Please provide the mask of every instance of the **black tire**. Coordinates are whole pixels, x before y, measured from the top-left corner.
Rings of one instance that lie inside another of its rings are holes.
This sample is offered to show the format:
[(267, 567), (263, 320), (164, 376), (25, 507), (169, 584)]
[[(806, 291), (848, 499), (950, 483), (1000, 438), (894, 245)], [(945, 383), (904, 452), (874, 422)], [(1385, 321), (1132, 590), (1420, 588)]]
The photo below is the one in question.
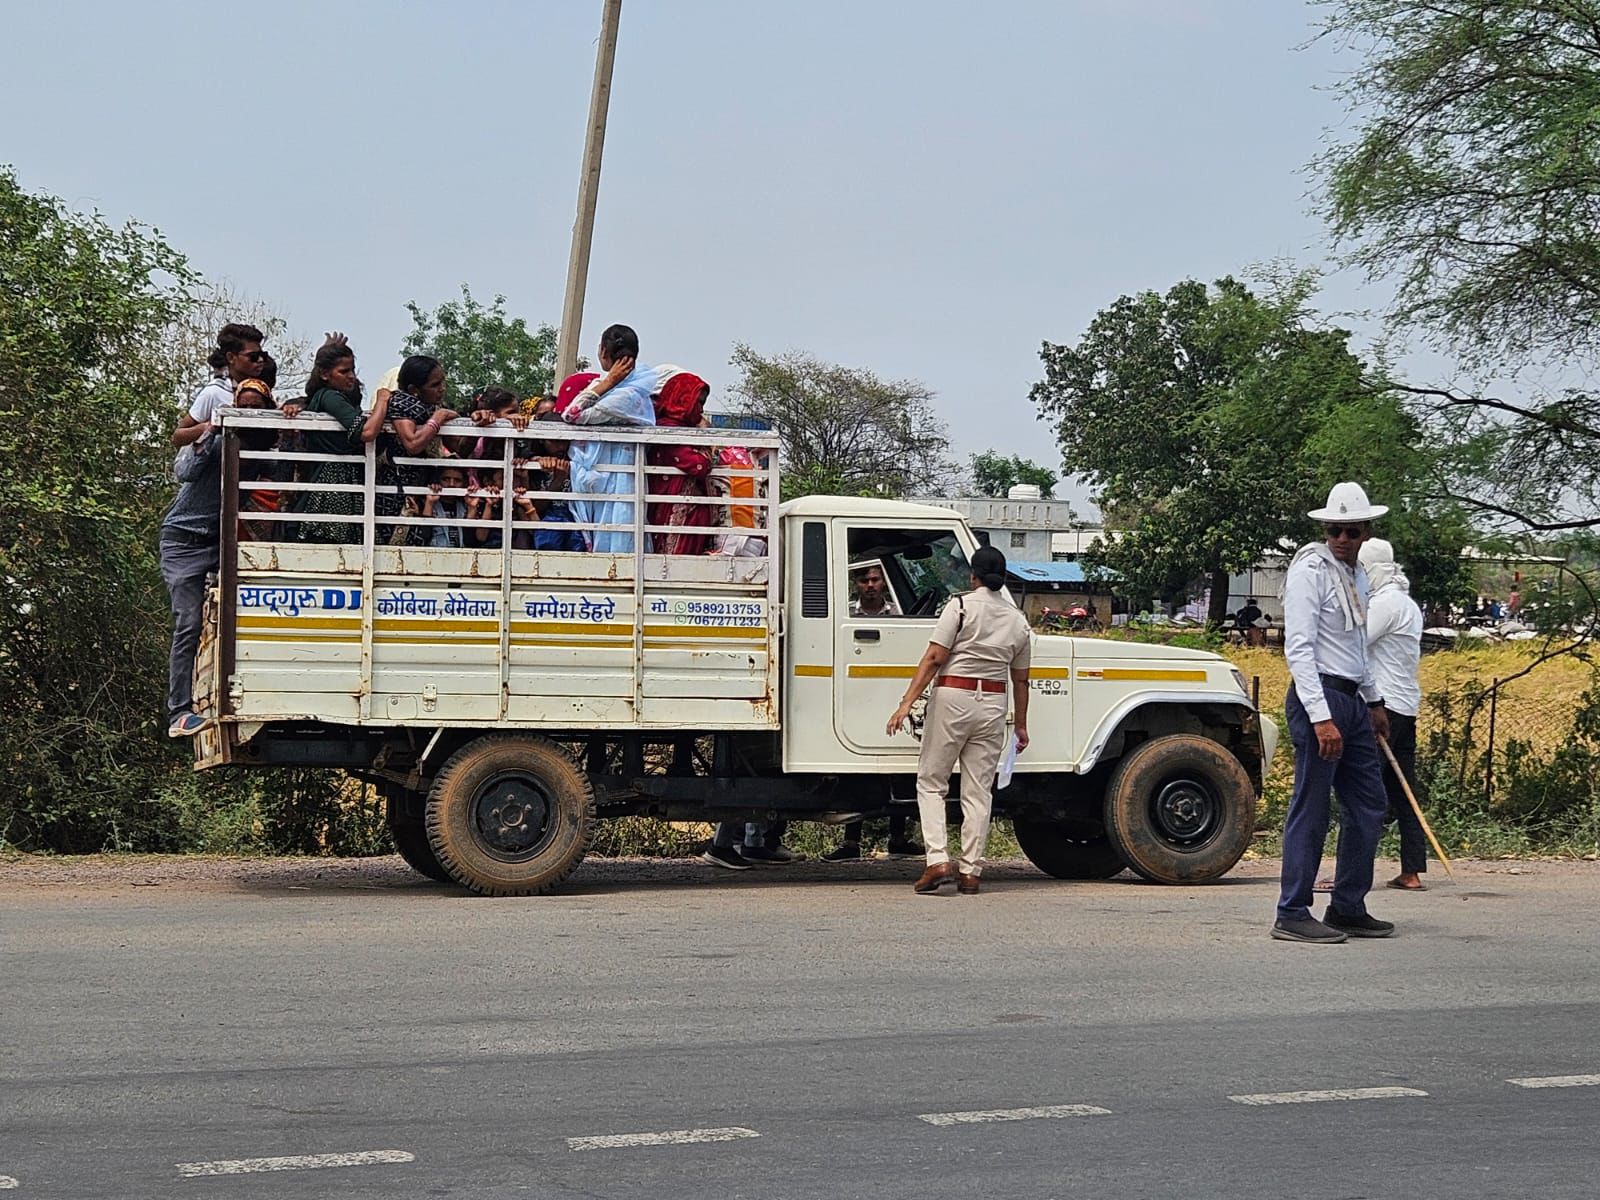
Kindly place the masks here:
[(584, 859), (594, 834), (595, 799), (589, 778), (566, 751), (537, 735), (499, 734), (480, 737), (451, 756), (435, 779), (426, 808), (426, 830), (431, 849), (450, 878), (478, 894), (495, 896), (534, 895), (549, 892), (566, 880)]
[(391, 793), (386, 798), (385, 816), (386, 823), (398, 853), (410, 867), (430, 879), (443, 883), (455, 882), (436, 857), (429, 842), (424, 818), (419, 811), (411, 816), (405, 798)]
[(1251, 780), (1241, 763), (1224, 746), (1204, 736), (1182, 734), (1157, 737), (1136, 747), (1119, 765), (1110, 779), (1104, 802), (1105, 825), (1110, 842), (1135, 872), (1152, 882), (1191, 883), (1215, 879), (1233, 868), (1250, 845), (1254, 832), (1256, 799)]
[(1120, 873), (1127, 866), (1121, 855), (1105, 835), (1084, 836), (1071, 825), (1050, 821), (1030, 821), (1015, 819), (1013, 827), (1018, 844), (1027, 858), (1042, 871), (1058, 879), (1081, 880), (1108, 879)]

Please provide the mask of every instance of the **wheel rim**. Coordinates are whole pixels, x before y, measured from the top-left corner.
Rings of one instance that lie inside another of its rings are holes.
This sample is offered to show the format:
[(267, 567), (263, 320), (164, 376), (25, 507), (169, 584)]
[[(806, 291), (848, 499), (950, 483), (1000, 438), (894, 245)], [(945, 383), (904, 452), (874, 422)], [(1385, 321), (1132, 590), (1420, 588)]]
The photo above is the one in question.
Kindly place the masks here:
[(1165, 843), (1183, 850), (1196, 850), (1210, 843), (1219, 834), (1222, 824), (1222, 807), (1214, 788), (1206, 781), (1197, 777), (1181, 776), (1166, 781), (1157, 789), (1151, 801), (1150, 812), (1153, 829)]
[(521, 772), (502, 772), (480, 787), (473, 798), (470, 815), (473, 838), (483, 852), (500, 861), (510, 863), (527, 862), (546, 848), (555, 835), (555, 807), (548, 793), (536, 778)]

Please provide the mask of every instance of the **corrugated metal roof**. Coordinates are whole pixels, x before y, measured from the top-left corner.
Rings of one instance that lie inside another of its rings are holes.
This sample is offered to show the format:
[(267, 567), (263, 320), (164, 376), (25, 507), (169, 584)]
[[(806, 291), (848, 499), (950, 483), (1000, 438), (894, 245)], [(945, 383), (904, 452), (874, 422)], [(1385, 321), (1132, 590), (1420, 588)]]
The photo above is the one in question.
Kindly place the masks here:
[(1024, 582), (1073, 583), (1087, 582), (1082, 565), (1071, 562), (1032, 562), (1008, 561), (1007, 568), (1009, 574)]

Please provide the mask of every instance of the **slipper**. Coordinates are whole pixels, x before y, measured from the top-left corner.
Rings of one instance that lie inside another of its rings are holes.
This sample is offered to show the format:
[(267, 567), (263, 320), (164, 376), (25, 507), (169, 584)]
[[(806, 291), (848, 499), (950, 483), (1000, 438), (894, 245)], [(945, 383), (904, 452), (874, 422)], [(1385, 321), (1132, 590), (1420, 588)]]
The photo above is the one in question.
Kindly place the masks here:
[(1318, 880), (1313, 887), (1314, 893), (1332, 893), (1334, 886), (1334, 880), (1330, 878)]
[(1428, 890), (1427, 885), (1420, 883), (1412, 885), (1401, 882), (1400, 878), (1397, 877), (1386, 882), (1385, 886), (1392, 889), (1401, 890), (1421, 891)]

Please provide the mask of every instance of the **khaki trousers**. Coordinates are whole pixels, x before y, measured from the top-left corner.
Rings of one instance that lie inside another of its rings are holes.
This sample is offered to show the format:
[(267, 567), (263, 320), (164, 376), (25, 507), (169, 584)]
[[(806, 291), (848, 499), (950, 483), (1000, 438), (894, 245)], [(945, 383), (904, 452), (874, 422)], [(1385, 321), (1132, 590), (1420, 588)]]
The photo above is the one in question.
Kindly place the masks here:
[(950, 776), (959, 760), (961, 773), (960, 794), (962, 814), (960, 873), (980, 875), (991, 822), (992, 791), (1005, 744), (1007, 701), (1006, 692), (979, 692), (965, 689), (935, 686), (929, 701), (919, 757), (917, 791), (920, 822), (929, 866), (949, 862), (946, 804)]

